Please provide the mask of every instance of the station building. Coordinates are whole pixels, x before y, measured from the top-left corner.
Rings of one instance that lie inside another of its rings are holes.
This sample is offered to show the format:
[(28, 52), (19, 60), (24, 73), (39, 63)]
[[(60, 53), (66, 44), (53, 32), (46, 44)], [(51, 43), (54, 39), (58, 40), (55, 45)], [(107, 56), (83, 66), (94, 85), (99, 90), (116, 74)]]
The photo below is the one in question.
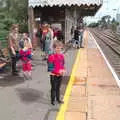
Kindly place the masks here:
[(46, 21), (51, 24), (57, 24), (61, 25), (61, 27), (64, 37), (64, 42), (69, 42), (67, 41), (71, 40), (71, 30), (72, 26), (77, 26), (82, 23), (83, 18), (86, 16), (94, 16), (95, 14), (99, 9), (102, 5), (103, 4), (103, 0), (29, 0), (28, 3), (28, 16), (29, 32), (31, 33), (30, 35), (32, 38), (32, 32), (34, 25), (36, 21), (37, 20), (41, 22)]

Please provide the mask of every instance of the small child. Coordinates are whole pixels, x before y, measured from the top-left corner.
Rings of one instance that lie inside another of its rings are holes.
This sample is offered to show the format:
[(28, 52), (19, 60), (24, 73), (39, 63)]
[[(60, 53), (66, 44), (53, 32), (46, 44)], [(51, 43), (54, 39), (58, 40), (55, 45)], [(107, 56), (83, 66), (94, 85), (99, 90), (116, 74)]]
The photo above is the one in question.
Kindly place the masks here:
[(4, 70), (4, 68), (6, 64), (7, 63), (5, 58), (2, 52), (2, 50), (0, 50), (0, 72), (3, 72)]
[(0, 72), (2, 72), (3, 71), (6, 64), (6, 62), (0, 60)]
[(31, 62), (32, 58), (31, 51), (27, 46), (27, 40), (23, 40), (25, 41), (21, 41), (19, 44), (21, 48), (20, 52), (19, 50), (20, 58), (22, 61), (22, 68), (24, 76), (26, 79), (32, 79), (32, 67)]
[(27, 42), (27, 47), (32, 50), (32, 45), (31, 40), (28, 36), (28, 33), (23, 33), (23, 39), (22, 37), (23, 41), (26, 40)]
[(63, 46), (61, 42), (57, 41), (54, 43), (53, 42), (53, 47), (54, 53), (50, 55), (49, 54), (48, 61), (48, 70), (51, 74), (50, 75), (51, 91), (51, 104), (54, 105), (55, 105), (55, 97), (58, 103), (62, 103), (64, 102), (60, 100), (60, 87), (62, 79), (63, 76), (65, 72), (64, 63), (64, 56), (61, 52)]

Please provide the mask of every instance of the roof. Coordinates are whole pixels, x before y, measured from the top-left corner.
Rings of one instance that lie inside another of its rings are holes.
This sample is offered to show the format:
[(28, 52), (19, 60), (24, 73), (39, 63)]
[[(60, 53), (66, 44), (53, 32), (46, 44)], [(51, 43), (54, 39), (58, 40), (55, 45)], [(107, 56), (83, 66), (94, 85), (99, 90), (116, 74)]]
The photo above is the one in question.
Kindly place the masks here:
[(46, 6), (51, 6), (49, 7), (57, 6), (61, 7), (62, 6), (70, 6), (75, 5), (79, 6), (84, 5), (90, 6), (91, 5), (95, 5), (100, 6), (102, 4), (102, 0), (29, 0), (29, 6), (32, 6), (33, 8), (39, 6), (43, 7)]

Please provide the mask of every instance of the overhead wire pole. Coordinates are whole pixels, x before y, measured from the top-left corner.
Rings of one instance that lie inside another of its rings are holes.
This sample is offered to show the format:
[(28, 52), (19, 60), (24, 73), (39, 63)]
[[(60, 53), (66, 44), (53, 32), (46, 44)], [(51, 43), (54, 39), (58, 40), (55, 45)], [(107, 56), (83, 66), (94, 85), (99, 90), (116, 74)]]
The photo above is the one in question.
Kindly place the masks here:
[(116, 12), (114, 12), (118, 10), (116, 9), (112, 9), (113, 11), (113, 18), (116, 19)]
[(106, 7), (107, 5), (106, 10), (108, 10), (108, 0), (106, 0), (106, 5), (107, 3)]
[[(108, 0), (105, 0), (104, 3), (106, 3), (106, 11), (108, 12)], [(107, 14), (108, 14), (109, 13), (107, 13)]]

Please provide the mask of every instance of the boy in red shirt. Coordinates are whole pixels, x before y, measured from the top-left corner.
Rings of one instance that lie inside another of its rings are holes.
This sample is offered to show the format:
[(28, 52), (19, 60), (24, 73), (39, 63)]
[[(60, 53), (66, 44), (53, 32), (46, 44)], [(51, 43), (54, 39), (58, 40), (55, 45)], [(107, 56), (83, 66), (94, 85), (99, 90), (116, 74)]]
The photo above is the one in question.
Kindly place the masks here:
[(64, 64), (64, 55), (61, 53), (62, 47), (63, 46), (61, 42), (57, 41), (53, 44), (54, 53), (50, 55), (49, 54), (48, 61), (48, 70), (51, 74), (50, 75), (51, 91), (51, 104), (54, 105), (55, 105), (55, 97), (57, 101), (58, 103), (62, 103), (64, 102), (60, 100), (60, 86), (62, 79), (63, 76), (65, 71)]

